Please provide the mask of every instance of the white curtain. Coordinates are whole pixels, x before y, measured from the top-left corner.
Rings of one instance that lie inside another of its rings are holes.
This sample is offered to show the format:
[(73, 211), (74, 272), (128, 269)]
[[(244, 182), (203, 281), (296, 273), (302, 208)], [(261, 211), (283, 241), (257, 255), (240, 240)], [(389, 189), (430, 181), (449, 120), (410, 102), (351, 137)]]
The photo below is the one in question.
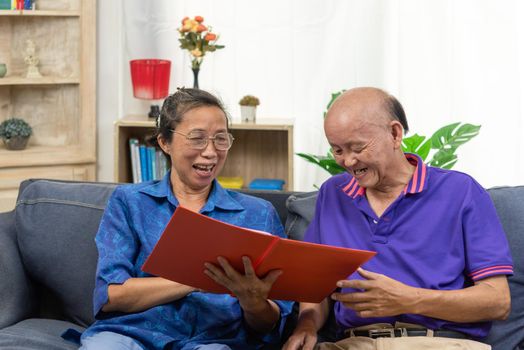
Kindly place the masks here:
[[(200, 87), (220, 96), (235, 119), (239, 117), (238, 101), (243, 94), (255, 94), (262, 100), (257, 115), (264, 118), (292, 119), (294, 124), (294, 151), (323, 154), (329, 149), (322, 130), (322, 114), (332, 92), (359, 86), (374, 86), (383, 88), (396, 95), (405, 107), (412, 132), (429, 135), (441, 126), (456, 121), (482, 124), (480, 135), (458, 151), (459, 159), (455, 169), (469, 173), (485, 186), (524, 184), (524, 145), (520, 138), (523, 133), (524, 69), (524, 4), (517, 0), (312, 0), (306, 2), (295, 0), (161, 0), (150, 1), (122, 0), (123, 43), (122, 48), (123, 114), (147, 113), (148, 103), (132, 98), (128, 61), (135, 58), (155, 57), (172, 60), (171, 92), (178, 86), (192, 86), (189, 55), (178, 47), (178, 28), (183, 17), (201, 15), (220, 37), (219, 43), (227, 48), (206, 55), (200, 74)], [(295, 190), (313, 190), (313, 184), (319, 185), (330, 175), (295, 156)]]

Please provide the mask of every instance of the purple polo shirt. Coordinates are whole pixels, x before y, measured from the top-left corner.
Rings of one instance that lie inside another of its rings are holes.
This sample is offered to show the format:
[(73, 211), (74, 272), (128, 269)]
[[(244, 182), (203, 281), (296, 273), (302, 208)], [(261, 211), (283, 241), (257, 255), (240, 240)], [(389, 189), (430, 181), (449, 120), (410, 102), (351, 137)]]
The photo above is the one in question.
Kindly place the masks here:
[[(365, 195), (365, 188), (359, 186), (355, 179), (347, 173), (332, 177), (323, 184), (319, 192), (314, 218), (305, 234), (305, 241), (329, 245), (377, 251), (378, 255), (363, 265), (364, 269), (382, 274), (411, 286), (439, 290), (456, 290), (471, 285), (474, 281), (497, 275), (511, 275), (513, 271), (512, 261), (506, 237), (488, 193), (471, 177), (463, 173), (426, 166), (417, 155), (406, 154), (406, 158), (416, 167), (413, 177), (400, 195), (379, 218), (373, 211)], [(467, 323), (456, 323), (413, 314), (403, 314), (395, 317), (361, 318), (337, 301), (335, 308), (336, 320), (343, 329), (375, 323), (388, 323), (403, 322), (419, 324), (431, 329), (448, 329), (463, 332), (475, 338), (482, 338), (487, 335), (491, 326), (491, 322)], [(357, 272), (349, 279), (362, 279)], [(351, 292), (356, 290), (344, 288), (343, 292)]]

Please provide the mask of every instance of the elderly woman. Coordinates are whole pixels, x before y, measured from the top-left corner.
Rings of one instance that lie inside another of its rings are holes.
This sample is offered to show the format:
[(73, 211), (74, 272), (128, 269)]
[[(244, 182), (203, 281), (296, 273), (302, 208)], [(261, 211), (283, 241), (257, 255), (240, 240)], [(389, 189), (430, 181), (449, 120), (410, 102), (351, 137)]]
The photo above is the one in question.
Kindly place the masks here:
[(207, 293), (185, 285), (141, 272), (141, 267), (152, 250), (177, 206), (181, 205), (189, 209), (225, 222), (282, 236), (283, 229), (276, 212), (270, 203), (260, 199), (223, 189), (216, 180), (226, 160), (233, 138), (229, 132), (227, 115), (220, 101), (208, 92), (196, 89), (180, 89), (164, 101), (154, 140), (171, 161), (171, 171), (160, 181), (121, 186), (116, 189), (109, 201), (96, 238), (99, 256), (94, 297), (94, 309), (97, 321), (82, 334), (82, 349), (184, 349), (257, 349), (265, 344), (278, 341), (286, 317), (291, 311), (291, 302), (268, 300), (267, 295), (281, 271), (273, 271), (261, 279), (253, 274), (249, 258), (244, 258), (245, 274), (234, 270), (225, 259), (219, 258), (216, 263), (203, 266), (207, 275), (230, 290), (232, 295)]

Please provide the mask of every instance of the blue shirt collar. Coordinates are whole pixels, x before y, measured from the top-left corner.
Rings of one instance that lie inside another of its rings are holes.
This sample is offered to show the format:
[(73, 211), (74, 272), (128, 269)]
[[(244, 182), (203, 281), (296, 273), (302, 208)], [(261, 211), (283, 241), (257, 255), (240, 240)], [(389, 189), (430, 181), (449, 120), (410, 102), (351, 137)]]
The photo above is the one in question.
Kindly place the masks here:
[[(229, 210), (233, 211), (246, 209), (242, 205), (231, 196), (229, 192), (220, 185), (216, 179), (212, 182), (212, 188), (209, 197), (201, 211), (202, 213), (214, 211), (215, 207), (225, 210)], [(177, 207), (179, 203), (178, 199), (174, 196), (171, 186), (170, 176), (171, 172), (170, 171), (159, 181), (146, 185), (138, 191), (158, 198), (166, 198), (173, 206)]]

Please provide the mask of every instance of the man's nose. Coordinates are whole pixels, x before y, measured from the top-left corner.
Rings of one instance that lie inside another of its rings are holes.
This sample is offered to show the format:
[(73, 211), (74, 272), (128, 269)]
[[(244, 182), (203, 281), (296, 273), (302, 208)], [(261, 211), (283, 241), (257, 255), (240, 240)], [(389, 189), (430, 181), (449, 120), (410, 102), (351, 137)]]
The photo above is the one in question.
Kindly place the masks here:
[(351, 167), (356, 164), (357, 160), (355, 156), (351, 153), (348, 153), (344, 158), (344, 167), (348, 168)]

